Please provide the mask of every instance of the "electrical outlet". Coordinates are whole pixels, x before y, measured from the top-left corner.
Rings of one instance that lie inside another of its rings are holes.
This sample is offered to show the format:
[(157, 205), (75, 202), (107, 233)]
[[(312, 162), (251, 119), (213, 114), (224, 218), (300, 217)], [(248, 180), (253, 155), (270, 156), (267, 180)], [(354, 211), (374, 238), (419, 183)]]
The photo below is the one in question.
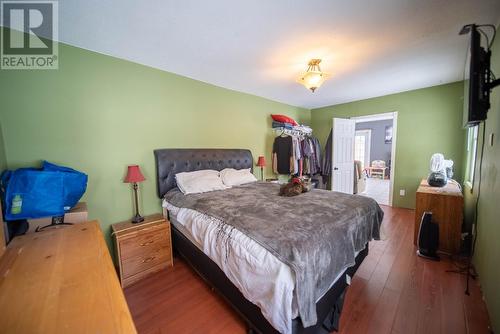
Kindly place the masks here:
[(406, 193), (405, 189), (400, 189), (400, 193), (399, 191), (400, 196), (405, 196), (406, 194)]

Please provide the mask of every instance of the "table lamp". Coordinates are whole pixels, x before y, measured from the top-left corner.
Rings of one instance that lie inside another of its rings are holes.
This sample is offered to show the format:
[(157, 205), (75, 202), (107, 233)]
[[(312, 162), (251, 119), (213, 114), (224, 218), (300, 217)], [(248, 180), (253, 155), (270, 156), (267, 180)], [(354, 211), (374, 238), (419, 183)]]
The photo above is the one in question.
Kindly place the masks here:
[(137, 193), (138, 187), (137, 183), (145, 180), (144, 176), (142, 174), (138, 165), (129, 165), (128, 168), (127, 174), (123, 182), (126, 183), (132, 183), (133, 185), (134, 194), (135, 202), (135, 208), (136, 212), (135, 217), (132, 218), (132, 223), (138, 223), (144, 221), (144, 218), (139, 214), (138, 199), (138, 195)]
[(256, 166), (260, 167), (261, 169), (261, 180), (265, 180), (264, 179), (263, 169), (266, 165), (265, 157), (263, 156), (259, 156), (258, 159)]

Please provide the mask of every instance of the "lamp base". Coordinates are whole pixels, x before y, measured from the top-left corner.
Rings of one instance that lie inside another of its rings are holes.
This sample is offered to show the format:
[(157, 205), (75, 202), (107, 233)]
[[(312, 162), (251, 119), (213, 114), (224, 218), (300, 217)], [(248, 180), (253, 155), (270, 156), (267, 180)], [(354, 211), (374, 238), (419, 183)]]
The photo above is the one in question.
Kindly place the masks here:
[(138, 214), (135, 214), (137, 215), (133, 217), (131, 221), (133, 223), (139, 223), (144, 221), (144, 217), (143, 217)]
[(137, 192), (138, 188), (138, 186), (136, 182), (134, 182), (133, 185), (134, 192), (135, 206), (135, 210), (136, 214), (135, 215), (132, 219), (132, 223), (139, 223), (143, 221), (144, 221), (144, 219), (139, 213), (138, 196)]

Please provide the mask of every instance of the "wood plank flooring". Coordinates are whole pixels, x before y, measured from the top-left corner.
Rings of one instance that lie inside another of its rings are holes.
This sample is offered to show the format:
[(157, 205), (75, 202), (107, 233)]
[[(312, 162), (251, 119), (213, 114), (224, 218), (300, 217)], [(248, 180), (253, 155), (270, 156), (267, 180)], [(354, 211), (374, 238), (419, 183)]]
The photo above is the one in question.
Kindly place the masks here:
[[(340, 333), (356, 334), (361, 333), (381, 333), (405, 334), (418, 333), (433, 334), (490, 333), (488, 315), (476, 280), (471, 283), (470, 296), (464, 295), (465, 283), (465, 276), (445, 272), (456, 268), (448, 258), (438, 262), (425, 260), (416, 256), (413, 244), (413, 210), (397, 209), (383, 206), (385, 213), (383, 226), (384, 240), (370, 242), (370, 252), (354, 277), (348, 290), (340, 325)], [(126, 289), (125, 294), (139, 334), (180, 333), (246, 333), (245, 324), (235, 312), (215, 293), (180, 259), (176, 259), (173, 269), (156, 274)]]

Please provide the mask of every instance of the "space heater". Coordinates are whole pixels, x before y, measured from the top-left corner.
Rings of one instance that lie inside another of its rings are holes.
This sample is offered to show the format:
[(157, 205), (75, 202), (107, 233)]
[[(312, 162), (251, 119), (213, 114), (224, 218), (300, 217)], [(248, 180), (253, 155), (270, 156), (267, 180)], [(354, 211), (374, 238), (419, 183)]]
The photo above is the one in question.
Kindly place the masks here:
[(440, 259), (437, 253), (439, 242), (439, 228), (438, 224), (432, 222), (432, 212), (424, 212), (422, 216), (418, 237), (418, 246), (417, 255), (432, 260), (439, 261)]

